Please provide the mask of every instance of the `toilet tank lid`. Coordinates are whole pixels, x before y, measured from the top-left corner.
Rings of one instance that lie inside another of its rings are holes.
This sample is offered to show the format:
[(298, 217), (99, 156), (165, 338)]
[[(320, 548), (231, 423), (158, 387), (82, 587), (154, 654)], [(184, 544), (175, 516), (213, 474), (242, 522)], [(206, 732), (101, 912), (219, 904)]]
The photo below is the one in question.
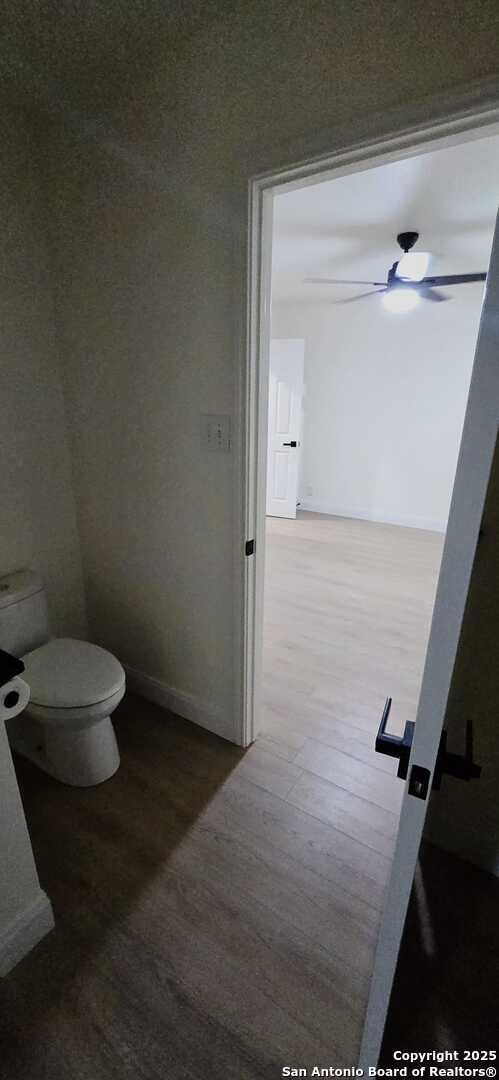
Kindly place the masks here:
[(28, 570), (21, 570), (7, 575), (0, 578), (0, 609), (5, 608), (11, 605), (27, 598), (43, 590), (43, 583), (41, 579), (35, 572)]

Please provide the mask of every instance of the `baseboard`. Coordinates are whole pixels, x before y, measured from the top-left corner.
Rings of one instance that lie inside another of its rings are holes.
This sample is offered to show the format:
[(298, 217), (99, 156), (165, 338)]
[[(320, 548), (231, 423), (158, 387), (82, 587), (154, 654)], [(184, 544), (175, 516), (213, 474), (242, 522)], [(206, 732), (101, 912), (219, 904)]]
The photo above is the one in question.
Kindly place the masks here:
[(229, 719), (220, 708), (213, 704), (204, 702), (195, 696), (184, 692), (170, 686), (155, 678), (129, 666), (125, 665), (128, 689), (163, 708), (184, 718), (232, 742), (236, 742), (236, 732), (230, 728)]
[(442, 533), (446, 532), (447, 522), (439, 519), (421, 518), (406, 516), (399, 516), (391, 514), (383, 514), (350, 507), (338, 506), (305, 499), (300, 499), (300, 509), (312, 512), (353, 519), (366, 520), (381, 524), (389, 524), (398, 526)]
[(18, 915), (0, 935), (0, 977), (4, 977), (39, 942), (54, 926), (54, 918), (50, 900), (41, 889), (38, 897), (25, 911)]

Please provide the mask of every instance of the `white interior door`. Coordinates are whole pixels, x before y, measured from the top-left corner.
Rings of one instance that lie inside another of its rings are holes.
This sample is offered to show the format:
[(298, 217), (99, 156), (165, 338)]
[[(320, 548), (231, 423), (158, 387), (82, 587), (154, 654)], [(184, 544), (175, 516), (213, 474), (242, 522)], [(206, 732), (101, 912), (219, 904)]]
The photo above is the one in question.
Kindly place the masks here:
[[(362, 1042), (359, 1065), (365, 1069), (377, 1063), (424, 823), (459, 638), (498, 431), (499, 405), (499, 253), (497, 222), (482, 311), (473, 372), (427, 653), (393, 866), (378, 943)], [(428, 794), (424, 795), (424, 786), (418, 791), (416, 781), (418, 767), (429, 771)], [(439, 351), (436, 347), (434, 361), (438, 365)]]
[(295, 518), (297, 500), (304, 369), (304, 339), (273, 339), (270, 344), (268, 436), (267, 481), (266, 513), (271, 516)]

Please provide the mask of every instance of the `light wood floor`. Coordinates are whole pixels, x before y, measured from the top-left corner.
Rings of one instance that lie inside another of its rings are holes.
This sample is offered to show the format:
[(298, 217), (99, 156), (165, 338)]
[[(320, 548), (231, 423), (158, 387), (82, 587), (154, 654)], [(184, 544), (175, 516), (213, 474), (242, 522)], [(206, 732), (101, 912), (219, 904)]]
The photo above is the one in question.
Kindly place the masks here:
[[(266, 728), (277, 730), (283, 717), (287, 728), (312, 736), (337, 731), (338, 725), (346, 725), (352, 740), (359, 731), (371, 734), (377, 727), (386, 695), (393, 696), (391, 724), (398, 729), (415, 716), (444, 537), (437, 533), (299, 511), (296, 521), (267, 517), (264, 661)], [(347, 750), (335, 735), (322, 741), (338, 749)]]
[(393, 778), (394, 764), (373, 756), (372, 739), (385, 693), (394, 693), (400, 720), (414, 711), (441, 540), (431, 534), (301, 515), (297, 522), (269, 522), (268, 599), (266, 616), (265, 733), (247, 753), (129, 694), (114, 714), (123, 763), (114, 777), (99, 788), (68, 789), (22, 760), (16, 765), (41, 880), (54, 904), (57, 928), (0, 985), (1, 1063), (10, 1080), (200, 1080), (213, 1076), (250, 1080), (278, 1078), (283, 1064), (342, 1066), (355, 1063), (402, 786)]
[(396, 778), (396, 762), (374, 753), (374, 739), (387, 695), (393, 698), (389, 729), (398, 732), (415, 716), (443, 542), (440, 534), (301, 512), (296, 521), (267, 518), (267, 548), (264, 639), (264, 727), (258, 746), (292, 765), (285, 799), (329, 823), (380, 856), (391, 856), (403, 786)]
[[(366, 899), (380, 914), (398, 826), (403, 784), (396, 776), (397, 762), (374, 753), (374, 741), (386, 696), (393, 698), (389, 730), (401, 733), (406, 720), (415, 718), (444, 537), (436, 533), (302, 512), (293, 520), (267, 518), (264, 648), (263, 730), (257, 746), (276, 758), (281, 757), (294, 770), (281, 794), (285, 801), (330, 826), (330, 843), (344, 863), (339, 881), (357, 901)], [(367, 986), (372, 970), (372, 949), (354, 952)], [(371, 947), (376, 940), (377, 922), (371, 928)]]

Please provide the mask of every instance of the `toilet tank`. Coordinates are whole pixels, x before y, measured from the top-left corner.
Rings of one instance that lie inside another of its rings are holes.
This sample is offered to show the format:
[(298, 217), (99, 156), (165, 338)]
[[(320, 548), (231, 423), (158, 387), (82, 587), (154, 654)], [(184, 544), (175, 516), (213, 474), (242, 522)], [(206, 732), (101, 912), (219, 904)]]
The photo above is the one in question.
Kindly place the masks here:
[(46, 596), (42, 580), (36, 573), (28, 570), (22, 570), (0, 578), (0, 648), (16, 656), (20, 657), (49, 640), (49, 626)]

